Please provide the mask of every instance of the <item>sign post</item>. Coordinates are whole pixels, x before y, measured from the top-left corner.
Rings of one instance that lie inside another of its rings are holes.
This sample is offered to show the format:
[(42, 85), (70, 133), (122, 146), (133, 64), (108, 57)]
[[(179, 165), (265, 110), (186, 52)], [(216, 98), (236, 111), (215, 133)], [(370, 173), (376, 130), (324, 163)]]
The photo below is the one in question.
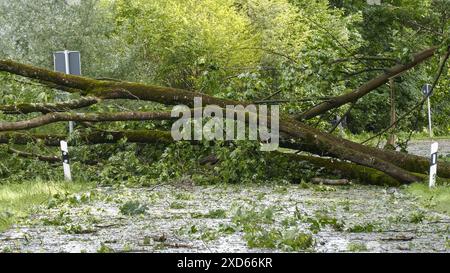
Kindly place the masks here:
[(430, 98), (432, 90), (432, 86), (429, 84), (425, 84), (422, 89), (423, 94), (427, 97), (428, 116), (428, 129), (430, 137), (431, 139), (433, 136), (433, 134), (431, 124), (431, 111)]
[[(437, 160), (438, 146), (438, 142), (434, 142), (431, 144), (430, 157), (430, 163), (429, 182), (429, 186), (430, 188), (435, 187), (436, 182), (437, 170)], [(427, 97), (428, 119), (428, 129), (430, 137), (431, 140), (433, 137), (432, 127), (431, 122), (431, 110), (430, 97), (432, 94), (432, 85), (428, 84), (425, 84), (422, 88), (422, 89), (423, 94)]]
[(66, 181), (72, 181), (70, 165), (69, 160), (68, 145), (66, 141), (62, 140), (60, 141), (60, 145), (62, 156), (63, 167), (64, 173), (64, 177)]
[[(53, 56), (54, 60), (54, 71), (61, 72), (67, 74), (77, 75), (81, 75), (81, 69), (80, 52), (76, 51), (71, 51), (65, 50), (63, 51), (54, 52)], [(63, 167), (64, 173), (64, 177), (66, 181), (72, 181), (71, 171), (70, 167), (68, 149), (68, 145), (66, 141), (60, 140), (60, 145), (62, 156)], [(74, 126), (74, 122), (69, 120), (69, 134), (72, 134)], [(65, 99), (63, 95), (61, 99)]]
[[(67, 74), (77, 75), (81, 75), (81, 69), (80, 52), (76, 51), (71, 51), (65, 50), (63, 51), (58, 51), (53, 53), (54, 61), (54, 70), (60, 72)], [(72, 134), (74, 125), (73, 121), (69, 121), (69, 133)]]

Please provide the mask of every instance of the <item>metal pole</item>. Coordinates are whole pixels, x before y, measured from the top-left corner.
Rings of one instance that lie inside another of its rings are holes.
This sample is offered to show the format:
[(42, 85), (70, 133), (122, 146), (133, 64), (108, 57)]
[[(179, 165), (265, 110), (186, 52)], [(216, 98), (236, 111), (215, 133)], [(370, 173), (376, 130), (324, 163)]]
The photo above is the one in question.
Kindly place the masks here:
[[(431, 188), (435, 187), (436, 182), (437, 170), (437, 158), (438, 146), (438, 142), (433, 142), (431, 145), (431, 155), (430, 164), (429, 183), (429, 187)], [(430, 139), (434, 138), (433, 137), (433, 135), (431, 123), (431, 113), (430, 100), (430, 96), (427, 97), (428, 111), (428, 120), (429, 126), (428, 131), (429, 129)]]
[(389, 79), (390, 93), (390, 123), (392, 127), (392, 129), (391, 133), (388, 138), (387, 143), (387, 145), (390, 145), (391, 147), (395, 147), (396, 137), (395, 133), (396, 129), (396, 117), (395, 102), (395, 98), (394, 79), (392, 78)]
[(431, 109), (430, 102), (430, 98), (428, 95), (427, 99), (428, 111), (428, 127), (430, 138), (433, 138), (433, 135), (431, 123)]
[(69, 54), (68, 50), (64, 50), (65, 62), (65, 72), (66, 74), (70, 74), (69, 63)]
[[(69, 52), (68, 50), (64, 50), (65, 62), (65, 72), (66, 74), (70, 74), (69, 57)], [(69, 130), (69, 134), (72, 134), (74, 126), (73, 121), (69, 121), (68, 126)]]

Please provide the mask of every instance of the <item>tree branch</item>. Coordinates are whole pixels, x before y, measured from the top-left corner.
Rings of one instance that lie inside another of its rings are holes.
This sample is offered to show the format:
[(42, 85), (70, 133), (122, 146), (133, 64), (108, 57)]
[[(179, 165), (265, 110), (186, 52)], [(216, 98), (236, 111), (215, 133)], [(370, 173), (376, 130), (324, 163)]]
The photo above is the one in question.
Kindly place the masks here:
[(102, 99), (127, 99), (153, 101), (168, 105), (184, 104), (189, 106), (193, 106), (194, 97), (201, 97), (204, 104), (215, 104), (224, 107), (227, 105), (246, 105), (248, 103), (225, 99), (217, 98), (200, 93), (180, 89), (150, 85), (139, 83), (98, 80), (84, 77), (61, 73), (45, 69), (19, 63), (9, 60), (0, 60), (0, 71), (4, 71), (18, 75), (38, 80), (44, 84), (52, 88), (57, 88), (72, 93), (81, 93), (84, 97), (88, 95)]
[(0, 105), (0, 110), (5, 114), (26, 114), (36, 112), (44, 113), (44, 114), (52, 112), (63, 112), (74, 109), (78, 109), (90, 106), (99, 102), (100, 99), (92, 97), (84, 97), (82, 98), (65, 102), (51, 103), (25, 103), (9, 105)]
[(334, 131), (344, 119), (350, 112), (354, 107), (356, 104), (356, 102), (353, 102), (350, 106), (349, 108), (344, 114), (333, 126), (328, 132), (329, 134), (330, 132), (330, 134), (334, 132)]
[(22, 130), (34, 128), (57, 122), (66, 121), (93, 122), (116, 121), (125, 121), (160, 120), (178, 119), (171, 117), (171, 112), (128, 112), (106, 113), (79, 113), (57, 112), (53, 112), (41, 116), (22, 121), (8, 122), (0, 122), (0, 131), (5, 131)]
[(362, 60), (381, 61), (387, 61), (394, 62), (398, 63), (399, 61), (396, 59), (387, 57), (377, 56), (352, 56), (354, 57), (342, 58), (336, 59), (330, 62), (330, 64), (334, 64), (339, 63), (346, 62), (354, 60)]
[(339, 107), (350, 102), (353, 102), (364, 96), (373, 90), (386, 83), (390, 78), (395, 76), (403, 72), (412, 68), (426, 60), (432, 56), (435, 52), (437, 48), (436, 47), (432, 47), (421, 52), (413, 56), (413, 60), (406, 64), (399, 64), (394, 66), (389, 69), (384, 73), (360, 86), (359, 88), (353, 91), (343, 95), (335, 97), (328, 101), (321, 103), (297, 116), (296, 118), (300, 120), (310, 119), (327, 111), (331, 109)]
[[(386, 128), (377, 134), (361, 142), (361, 144), (367, 143), (369, 141), (383, 134), (389, 130), (394, 126), (398, 124), (398, 122), (402, 120), (408, 116), (415, 110), (420, 106), (421, 108), (425, 102), (427, 98), (426, 95), (423, 99), (405, 113), (397, 119)], [(447, 61), (450, 55), (450, 47), (449, 47), (440, 64), (438, 70), (434, 79), (431, 88), (430, 93), (431, 95), (433, 91), (438, 82)]]
[(10, 147), (8, 147), (8, 152), (22, 157), (29, 158), (34, 158), (42, 161), (54, 163), (56, 162), (60, 162), (61, 160), (59, 157), (55, 156), (51, 156), (43, 155), (32, 153), (27, 152), (18, 150)]

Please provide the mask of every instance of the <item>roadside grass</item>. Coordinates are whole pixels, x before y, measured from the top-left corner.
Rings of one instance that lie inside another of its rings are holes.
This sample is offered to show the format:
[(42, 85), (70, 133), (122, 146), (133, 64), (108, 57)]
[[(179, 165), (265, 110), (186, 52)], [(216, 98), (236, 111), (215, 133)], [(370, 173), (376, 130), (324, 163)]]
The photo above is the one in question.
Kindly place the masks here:
[[(422, 134), (414, 135), (413, 140), (430, 140), (428, 133), (424, 133), (426, 134)], [(433, 136), (433, 140), (450, 140), (450, 135), (442, 135), (440, 136)]]
[(435, 210), (446, 214), (450, 216), (450, 185), (439, 185), (434, 188), (430, 189), (427, 184), (419, 183), (414, 183), (407, 187), (405, 190), (414, 196), (418, 197), (421, 204), (428, 208), (431, 208)]
[(44, 204), (50, 200), (56, 194), (67, 194), (80, 192), (92, 189), (94, 185), (92, 183), (80, 182), (63, 182), (55, 181), (51, 182), (37, 181), (28, 181), (23, 183), (13, 183), (0, 185), (0, 232), (7, 229), (20, 220), (28, 216), (36, 206)]

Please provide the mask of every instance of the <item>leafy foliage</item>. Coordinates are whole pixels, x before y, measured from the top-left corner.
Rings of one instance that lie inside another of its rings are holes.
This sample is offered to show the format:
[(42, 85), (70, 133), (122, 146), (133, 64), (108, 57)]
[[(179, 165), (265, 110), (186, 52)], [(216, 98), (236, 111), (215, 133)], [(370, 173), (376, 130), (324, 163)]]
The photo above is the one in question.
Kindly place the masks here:
[[(164, 1), (88, 0), (75, 4), (67, 1), (37, 0), (0, 1), (0, 9), (7, 11), (0, 14), (0, 57), (52, 68), (51, 52), (64, 49), (81, 50), (83, 76), (106, 77), (184, 88), (222, 97), (251, 101), (268, 98), (288, 101), (280, 106), (283, 113), (299, 113), (318, 103), (324, 98), (349, 92), (394, 64), (407, 62), (412, 53), (434, 45), (441, 47), (437, 55), (442, 55), (449, 43), (449, 6), (446, 0), (407, 1), (389, 0), (378, 6), (368, 5), (365, 1), (249, 0), (168, 0)], [(291, 162), (277, 154), (260, 152), (258, 143), (245, 142), (192, 145), (182, 142), (164, 147), (160, 145), (131, 144), (125, 139), (114, 145), (78, 145), (79, 133), (95, 130), (170, 129), (169, 122), (115, 122), (99, 124), (94, 128), (77, 127), (69, 139), (75, 143), (71, 148), (72, 169), (76, 179), (111, 184), (123, 183), (145, 185), (171, 181), (193, 181), (197, 183), (240, 183), (274, 181), (301, 182), (316, 174), (317, 170), (305, 163)], [(385, 85), (358, 101), (343, 124), (351, 133), (377, 132), (389, 125), (389, 87)], [(8, 152), (4, 144), (0, 149), (0, 182), (20, 182), (31, 179), (62, 179), (61, 166), (18, 157)], [(35, 82), (0, 72), (0, 103), (7, 104), (26, 102), (52, 102), (69, 98)], [(397, 115), (404, 113), (421, 99), (421, 85), (432, 81), (438, 66), (438, 57), (395, 78)], [(434, 112), (435, 133), (445, 135), (450, 132), (449, 84), (450, 72), (447, 66), (431, 99)], [(85, 111), (161, 110), (165, 108), (158, 104), (138, 101), (109, 101), (91, 107)], [(422, 130), (426, 125), (425, 111), (421, 111), (397, 125), (397, 131)], [(347, 111), (348, 105), (328, 114), (311, 120), (311, 124), (322, 129), (329, 129), (333, 120)], [(37, 133), (67, 134), (67, 124), (59, 123), (32, 130)], [(54, 155), (60, 152), (36, 142), (20, 149)], [(10, 121), (33, 117), (37, 114), (7, 115), (0, 113), (1, 120)], [(218, 161), (214, 164), (200, 164), (201, 159), (213, 155)]]

